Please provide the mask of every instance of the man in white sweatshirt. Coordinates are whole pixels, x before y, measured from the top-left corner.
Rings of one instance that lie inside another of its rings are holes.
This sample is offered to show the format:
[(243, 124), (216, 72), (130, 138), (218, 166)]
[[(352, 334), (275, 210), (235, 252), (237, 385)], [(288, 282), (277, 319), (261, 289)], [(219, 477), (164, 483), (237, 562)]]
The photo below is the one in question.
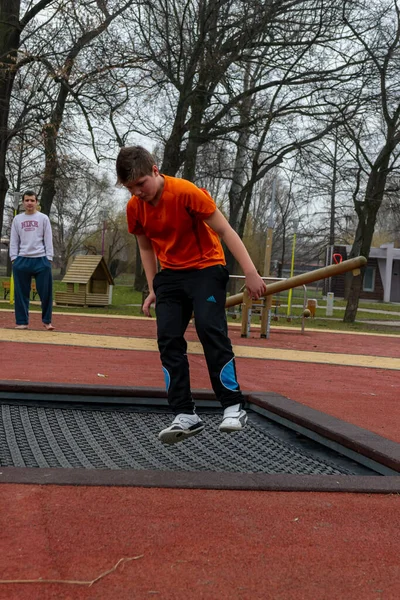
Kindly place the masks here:
[(37, 290), (41, 301), (42, 311), (42, 320), (45, 328), (50, 331), (54, 329), (51, 322), (52, 316), (52, 273), (53, 247), (51, 226), (48, 216), (38, 211), (38, 199), (36, 194), (30, 190), (24, 193), (22, 201), (24, 212), (14, 217), (11, 229), (10, 242), (10, 257), (13, 264), (15, 315), (17, 329), (27, 329), (29, 321), (29, 303), (32, 275), (35, 279)]

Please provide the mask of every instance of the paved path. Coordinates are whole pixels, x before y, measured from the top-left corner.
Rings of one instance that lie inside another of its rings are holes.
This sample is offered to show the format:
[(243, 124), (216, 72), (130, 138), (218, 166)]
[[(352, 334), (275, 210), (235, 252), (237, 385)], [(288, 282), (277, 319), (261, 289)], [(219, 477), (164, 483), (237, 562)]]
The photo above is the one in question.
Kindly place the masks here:
[[(133, 350), (157, 352), (157, 343), (155, 339), (101, 335), (92, 335), (72, 333), (37, 331), (23, 331), (0, 328), (0, 341), (6, 341), (20, 343), (71, 346), (77, 347)], [(354, 354), (343, 354), (320, 352), (313, 352), (301, 350), (290, 350), (238, 345), (234, 345), (233, 349), (237, 358), (253, 358), (265, 360), (276, 360), (328, 364), (385, 369), (400, 370), (400, 358), (394, 358), (374, 356), (361, 356)], [(192, 355), (203, 355), (202, 345), (198, 342), (188, 342), (188, 352)]]

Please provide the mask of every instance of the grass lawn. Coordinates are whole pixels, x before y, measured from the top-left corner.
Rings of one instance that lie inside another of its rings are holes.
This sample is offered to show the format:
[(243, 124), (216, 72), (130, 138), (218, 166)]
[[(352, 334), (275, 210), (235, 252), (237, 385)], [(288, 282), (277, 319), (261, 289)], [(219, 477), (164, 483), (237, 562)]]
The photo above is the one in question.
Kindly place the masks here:
[[(400, 316), (382, 313), (367, 313), (367, 309), (400, 313), (400, 305), (377, 302), (367, 302), (361, 301), (357, 315), (357, 321), (352, 324), (343, 323), (344, 311), (339, 309), (346, 306), (346, 301), (335, 299), (334, 304), (334, 316), (326, 319), (326, 301), (317, 297), (318, 305), (315, 319), (310, 318), (306, 320), (306, 328), (331, 329), (345, 331), (355, 331), (388, 333), (400, 335), (400, 327), (385, 325), (385, 321), (400, 321)], [(133, 286), (126, 284), (121, 285), (117, 284), (113, 288), (112, 303), (109, 307), (55, 306), (53, 312), (99, 314), (110, 315), (143, 316), (141, 310), (142, 294), (133, 290)], [(283, 292), (279, 296), (281, 304), (278, 310), (278, 320), (274, 320), (275, 313), (273, 308), (271, 326), (276, 327), (291, 327), (300, 328), (302, 311), (303, 295), (295, 290), (292, 297), (291, 321), (286, 320), (286, 311), (287, 293)], [(55, 279), (54, 284), (54, 291), (65, 290), (65, 284)], [(13, 306), (6, 302), (0, 302), (0, 308), (13, 310)], [(31, 302), (31, 311), (40, 310), (40, 305)], [(237, 323), (240, 319), (240, 315), (234, 320), (228, 315), (229, 320)], [(379, 321), (379, 324), (364, 323), (367, 320)], [(7, 277), (0, 277), (0, 291), (2, 281), (8, 281)], [(255, 315), (253, 319), (254, 324), (259, 323), (259, 318)]]
[[(58, 306), (54, 306), (53, 312), (99, 314), (122, 315), (134, 316), (143, 315), (141, 312), (142, 294), (133, 290), (133, 287), (128, 285), (117, 285), (113, 287), (112, 299), (112, 303), (109, 307)], [(53, 291), (65, 291), (66, 285), (56, 279), (53, 283)], [(40, 310), (40, 306), (31, 302), (30, 311)], [(0, 304), (1, 308), (9, 308), (13, 311), (13, 307), (8, 302)], [(2, 292), (1, 281), (8, 281), (9, 279), (5, 277), (0, 277), (0, 289)]]
[[(344, 323), (342, 319), (335, 318), (329, 319), (317, 317), (307, 319), (305, 323), (305, 330), (310, 329), (331, 330), (349, 332), (378, 333), (384, 334), (399, 335), (400, 337), (400, 327), (385, 325), (385, 321), (383, 320), (377, 324), (366, 323), (358, 319), (355, 323)], [(271, 323), (272, 327), (282, 327), (286, 328), (291, 327), (300, 329), (301, 325), (300, 319), (298, 318), (288, 322), (285, 317), (281, 317), (278, 321), (272, 321)], [(379, 319), (374, 319), (374, 320), (379, 321)]]

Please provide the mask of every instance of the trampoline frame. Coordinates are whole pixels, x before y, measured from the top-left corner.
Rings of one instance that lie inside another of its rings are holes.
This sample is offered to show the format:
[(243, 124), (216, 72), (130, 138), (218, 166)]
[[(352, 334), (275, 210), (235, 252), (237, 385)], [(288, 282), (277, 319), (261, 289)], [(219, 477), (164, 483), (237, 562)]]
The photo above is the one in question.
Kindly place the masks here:
[[(170, 488), (290, 491), (322, 491), (380, 493), (400, 493), (400, 444), (272, 392), (246, 392), (245, 397), (248, 408), (342, 454), (379, 473), (375, 476), (351, 475), (303, 475), (283, 474), (200, 472), (145, 470), (126, 470), (0, 467), (0, 483), (51, 484), (55, 485), (126, 486)], [(137, 406), (167, 406), (165, 390), (154, 388), (101, 385), (81, 385), (53, 383), (4, 381), (0, 382), (0, 403), (5, 404), (10, 402), (46, 406), (84, 405), (88, 407)], [(213, 393), (206, 390), (194, 390), (193, 395), (199, 408), (219, 408)]]

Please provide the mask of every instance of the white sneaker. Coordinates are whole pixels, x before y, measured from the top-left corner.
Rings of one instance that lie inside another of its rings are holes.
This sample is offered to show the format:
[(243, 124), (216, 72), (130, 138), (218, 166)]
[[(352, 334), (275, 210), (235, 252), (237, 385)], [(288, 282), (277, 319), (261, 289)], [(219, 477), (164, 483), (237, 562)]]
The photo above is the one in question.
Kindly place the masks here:
[(170, 426), (159, 433), (159, 440), (165, 444), (172, 444), (183, 441), (189, 437), (196, 435), (202, 432), (206, 425), (201, 420), (197, 414), (184, 414), (182, 413), (177, 415)]
[(222, 421), (219, 427), (219, 431), (222, 432), (230, 433), (238, 431), (243, 430), (246, 424), (248, 419), (246, 411), (242, 409), (240, 404), (236, 404), (238, 405), (231, 406), (225, 409)]

